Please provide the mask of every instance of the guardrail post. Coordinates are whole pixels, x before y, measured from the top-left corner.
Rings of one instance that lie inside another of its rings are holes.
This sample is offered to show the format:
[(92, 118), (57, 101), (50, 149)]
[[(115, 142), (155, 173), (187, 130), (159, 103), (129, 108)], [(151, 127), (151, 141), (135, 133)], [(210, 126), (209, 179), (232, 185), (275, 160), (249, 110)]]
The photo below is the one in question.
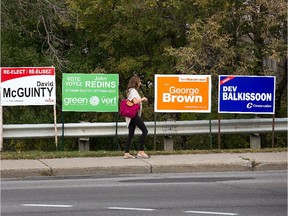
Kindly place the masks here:
[(164, 151), (173, 151), (174, 147), (173, 146), (173, 140), (172, 136), (164, 136)]
[[(173, 143), (173, 137), (171, 135), (164, 135), (164, 151), (172, 151), (174, 150)], [(175, 131), (175, 125), (174, 127), (173, 122), (176, 122), (172, 119), (167, 119), (165, 122), (163, 129), (164, 133), (164, 134), (166, 133), (170, 134), (173, 131)]]
[(78, 138), (78, 145), (79, 151), (88, 151), (90, 150), (89, 143), (89, 138), (81, 137), (83, 138)]
[[(89, 138), (87, 137), (82, 137), (78, 138), (78, 147), (79, 151), (90, 151), (89, 142)], [(91, 122), (81, 121), (79, 122), (82, 123), (89, 123)]]
[(253, 149), (260, 149), (261, 147), (261, 139), (259, 134), (257, 133), (255, 134), (250, 134), (250, 148)]

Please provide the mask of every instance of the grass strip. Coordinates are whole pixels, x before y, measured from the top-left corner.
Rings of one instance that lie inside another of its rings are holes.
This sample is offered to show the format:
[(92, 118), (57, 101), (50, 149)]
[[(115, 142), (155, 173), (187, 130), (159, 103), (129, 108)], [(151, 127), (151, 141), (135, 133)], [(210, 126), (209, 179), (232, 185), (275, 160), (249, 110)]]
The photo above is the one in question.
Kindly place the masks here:
[[(94, 157), (110, 157), (123, 156), (124, 152), (122, 151), (81, 151), (83, 152), (77, 151), (53, 151), (49, 152), (43, 151), (24, 151), (22, 152), (1, 152), (1, 160), (9, 160), (32, 159), (42, 159), (65, 158), (71, 158)], [(164, 151), (146, 151), (151, 155), (169, 155), (190, 154), (201, 154), (224, 153), (258, 153), (263, 152), (261, 153), (270, 152), (287, 152), (287, 148), (264, 148), (262, 149), (228, 149), (220, 150), (216, 149), (212, 150), (186, 150)], [(136, 151), (131, 151), (131, 154), (136, 154)]]

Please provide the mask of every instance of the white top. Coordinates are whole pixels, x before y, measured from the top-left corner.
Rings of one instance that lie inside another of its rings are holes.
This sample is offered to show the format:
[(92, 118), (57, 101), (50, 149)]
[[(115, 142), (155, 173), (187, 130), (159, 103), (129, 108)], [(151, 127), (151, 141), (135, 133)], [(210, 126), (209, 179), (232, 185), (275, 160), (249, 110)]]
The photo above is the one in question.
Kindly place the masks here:
[[(127, 99), (131, 101), (135, 98), (139, 100), (141, 100), (141, 98), (138, 92), (135, 88), (130, 88), (129, 91)], [(130, 123), (131, 119), (132, 118), (126, 117), (125, 118), (125, 119), (127, 126), (128, 127)], [(140, 109), (138, 113), (139, 116), (141, 116), (142, 110), (142, 103), (140, 103)]]

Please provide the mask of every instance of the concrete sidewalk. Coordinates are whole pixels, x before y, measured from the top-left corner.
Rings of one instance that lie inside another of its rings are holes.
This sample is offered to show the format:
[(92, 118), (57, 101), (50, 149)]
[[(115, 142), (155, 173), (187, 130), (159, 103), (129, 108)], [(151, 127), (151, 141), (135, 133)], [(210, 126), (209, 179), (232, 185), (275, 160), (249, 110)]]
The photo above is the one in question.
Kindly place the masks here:
[(21, 178), (35, 176), (87, 176), (103, 174), (138, 174), (161, 173), (187, 172), (238, 171), (279, 170), (287, 170), (287, 152), (279, 152), (277, 153), (224, 153), (206, 154), (172, 155), (165, 155), (153, 156), (149, 159), (123, 159), (123, 157), (110, 157), (88, 158), (75, 158), (53, 159), (27, 160), (1, 160), (1, 178)]

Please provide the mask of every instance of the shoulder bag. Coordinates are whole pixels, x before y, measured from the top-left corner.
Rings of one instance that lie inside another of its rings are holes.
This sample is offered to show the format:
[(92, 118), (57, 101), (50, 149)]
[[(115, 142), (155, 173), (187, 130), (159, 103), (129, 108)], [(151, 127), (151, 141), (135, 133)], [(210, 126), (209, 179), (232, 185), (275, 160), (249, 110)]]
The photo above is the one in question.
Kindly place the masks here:
[(135, 104), (127, 99), (122, 99), (120, 103), (120, 115), (124, 117), (134, 118), (137, 114), (138, 113), (140, 108), (140, 104)]

